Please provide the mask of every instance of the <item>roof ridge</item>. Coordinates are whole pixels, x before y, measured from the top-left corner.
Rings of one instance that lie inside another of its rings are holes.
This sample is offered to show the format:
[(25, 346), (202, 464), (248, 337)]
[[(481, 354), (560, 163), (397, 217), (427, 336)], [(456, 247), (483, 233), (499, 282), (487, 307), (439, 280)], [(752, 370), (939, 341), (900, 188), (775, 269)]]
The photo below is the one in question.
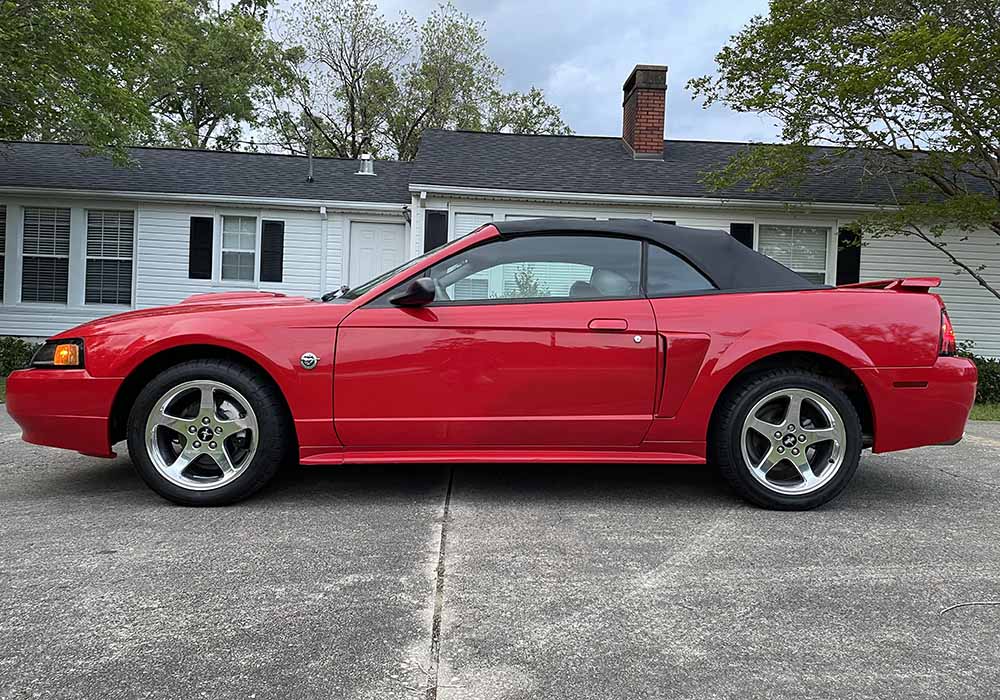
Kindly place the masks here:
[[(493, 131), (479, 131), (464, 129), (429, 128), (424, 131), (444, 133), (499, 136), (525, 138), (557, 138), (564, 139), (569, 138), (611, 141), (624, 141), (621, 136), (586, 135), (580, 134), (528, 134)], [(763, 145), (785, 145), (779, 142), (769, 141), (739, 141), (733, 140), (664, 138), (664, 144), (711, 144), (740, 146)], [(810, 148), (817, 149), (836, 150), (841, 147), (826, 145), (811, 145)], [(848, 148), (848, 150), (863, 150), (856, 148)]]
[(567, 138), (601, 140), (621, 140), (620, 136), (587, 135), (583, 134), (527, 134), (496, 131), (480, 131), (464, 129), (426, 128), (425, 132), (455, 133), (460, 134), (489, 135), (530, 138)]
[[(133, 146), (126, 146), (127, 150), (146, 151), (159, 151), (210, 154), (217, 154), (227, 156), (239, 155), (248, 156), (259, 156), (303, 159), (307, 159), (308, 155), (281, 153), (221, 150), (202, 148), (188, 148), (176, 146)], [(33, 146), (37, 145), (88, 148), (93, 148), (88, 144), (75, 142), (14, 140), (0, 139), (0, 145), (26, 145)], [(357, 159), (329, 156), (313, 156), (313, 160), (347, 162), (357, 162)], [(395, 159), (373, 159), (376, 163), (410, 164), (414, 161), (407, 161)]]

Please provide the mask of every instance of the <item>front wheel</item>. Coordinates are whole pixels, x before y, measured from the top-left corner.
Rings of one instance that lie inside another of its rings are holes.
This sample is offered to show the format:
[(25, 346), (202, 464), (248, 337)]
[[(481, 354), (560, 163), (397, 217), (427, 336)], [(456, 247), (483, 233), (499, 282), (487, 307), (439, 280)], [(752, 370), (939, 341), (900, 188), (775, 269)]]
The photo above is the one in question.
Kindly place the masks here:
[(712, 438), (713, 456), (726, 479), (741, 496), (755, 504), (771, 509), (802, 510), (817, 507), (838, 495), (851, 479), (859, 464), (862, 440), (858, 414), (847, 395), (828, 378), (801, 370), (775, 370), (752, 377), (729, 393), (716, 422)]
[(160, 495), (182, 505), (224, 505), (248, 497), (273, 477), (283, 460), (289, 432), (283, 404), (275, 389), (255, 372), (239, 364), (223, 360), (194, 360), (171, 367), (155, 378), (141, 391), (130, 413), (127, 438), (132, 461), (143, 480)]

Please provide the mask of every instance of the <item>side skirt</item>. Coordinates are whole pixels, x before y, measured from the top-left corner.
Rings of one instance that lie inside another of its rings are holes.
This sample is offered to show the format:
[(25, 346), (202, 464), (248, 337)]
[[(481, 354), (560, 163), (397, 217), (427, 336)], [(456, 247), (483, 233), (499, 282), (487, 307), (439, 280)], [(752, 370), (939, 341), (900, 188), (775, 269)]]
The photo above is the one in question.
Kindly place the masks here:
[(515, 449), (495, 450), (471, 449), (464, 450), (348, 450), (312, 455), (301, 459), (302, 464), (311, 465), (335, 464), (424, 463), (472, 463), (481, 464), (498, 463), (618, 463), (677, 464), (705, 464), (704, 456), (678, 452), (664, 452), (645, 450), (606, 450), (602, 451), (562, 449), (554, 450), (521, 450)]

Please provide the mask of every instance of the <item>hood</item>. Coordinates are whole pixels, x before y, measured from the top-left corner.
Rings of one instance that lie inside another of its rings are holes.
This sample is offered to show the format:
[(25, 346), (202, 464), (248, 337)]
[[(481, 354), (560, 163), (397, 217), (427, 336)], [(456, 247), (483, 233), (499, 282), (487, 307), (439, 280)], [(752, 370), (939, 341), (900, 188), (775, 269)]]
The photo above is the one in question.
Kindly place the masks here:
[(128, 322), (154, 318), (164, 318), (197, 313), (210, 313), (249, 308), (270, 308), (284, 306), (297, 306), (320, 303), (302, 296), (290, 296), (276, 292), (248, 291), (235, 291), (231, 292), (206, 293), (193, 295), (174, 305), (130, 311), (105, 317), (80, 325), (58, 334), (54, 337), (80, 337), (102, 332), (112, 332), (112, 327), (127, 324)]
[(284, 293), (267, 291), (233, 291), (231, 292), (214, 292), (195, 294), (183, 299), (179, 304), (217, 305), (224, 304), (258, 305), (276, 303), (282, 303), (286, 300), (295, 299), (304, 299), (304, 297), (290, 297)]

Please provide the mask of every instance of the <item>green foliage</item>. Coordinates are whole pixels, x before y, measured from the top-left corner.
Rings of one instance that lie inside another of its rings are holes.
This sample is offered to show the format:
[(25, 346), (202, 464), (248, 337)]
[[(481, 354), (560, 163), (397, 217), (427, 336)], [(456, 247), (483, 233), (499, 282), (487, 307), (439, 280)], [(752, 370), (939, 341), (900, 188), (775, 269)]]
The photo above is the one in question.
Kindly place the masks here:
[(152, 63), (146, 91), (155, 122), (151, 141), (167, 145), (194, 148), (237, 149), (243, 142), (244, 130), (261, 125), (261, 104), (271, 96), (284, 94), (293, 79), (291, 63), (301, 59), (300, 50), (286, 50), (267, 36), (265, 25), (270, 0), (239, 0), (226, 9), (209, 0), (173, 0), (164, 4), (164, 33), (161, 50)]
[(539, 298), (549, 296), (549, 292), (546, 286), (539, 280), (534, 271), (533, 267), (529, 264), (524, 263), (519, 265), (514, 272), (514, 285), (512, 288), (505, 290), (503, 296), (506, 298)]
[(426, 128), (490, 129), (530, 133), (570, 133), (557, 108), (547, 103), (541, 91), (532, 87), (527, 93), (505, 92), (500, 88), (501, 69), (488, 55), (484, 24), (457, 10), (451, 3), (439, 5), (421, 25), (404, 11), (396, 21), (388, 20), (370, 0), (299, 0), (282, 18), (287, 28), (287, 42), (301, 47), (304, 58), (298, 65), (295, 89), (287, 100), (278, 100), (269, 123), (276, 141), (292, 152), (304, 153), (311, 148), (316, 154), (355, 158), (364, 152), (410, 160), (415, 156), (421, 132)]
[(1000, 359), (980, 357), (974, 354), (967, 348), (962, 350), (959, 354), (974, 361), (978, 370), (978, 379), (976, 399), (977, 403), (1000, 403)]
[(882, 0), (864, 3), (852, 0), (771, 0), (769, 16), (753, 18), (717, 55), (718, 75), (695, 78), (687, 86), (708, 105), (720, 103), (738, 112), (764, 113), (779, 120), (783, 143), (748, 147), (722, 168), (706, 176), (706, 182), (715, 189), (797, 187), (807, 178), (833, 176), (857, 180), (860, 188), (882, 192), (886, 206), (859, 221), (866, 236), (908, 235), (923, 239), (996, 296), (1000, 295), (982, 275), (982, 260), (962, 260), (941, 237), (946, 230), (968, 231), (985, 229), (1000, 236), (1000, 60), (1000, 4), (978, 0)]
[(31, 139), (72, 141), (91, 145), (96, 151), (111, 152), (120, 162), (126, 160), (125, 146), (136, 141), (151, 125), (148, 107), (141, 89), (163, 28), (158, 0), (79, 0), (71, 3), (60, 0), (0, 0), (0, 139), (13, 140)]
[(270, 97), (284, 95), (292, 78), (291, 64), (302, 59), (300, 50), (284, 49), (266, 35), (265, 22), (271, 0), (239, 0), (226, 6), (209, 0), (76, 0), (0, 0), (0, 139), (68, 141), (89, 144), (95, 152), (111, 153), (119, 163), (128, 163), (127, 146), (153, 143), (186, 147), (232, 149), (241, 144), (244, 131), (260, 124), (260, 105)]
[(542, 91), (536, 87), (531, 87), (527, 93), (513, 92), (493, 91), (489, 99), (488, 108), (483, 126), (483, 131), (522, 134), (540, 134), (569, 135), (574, 133), (562, 120), (559, 108), (547, 102)]
[(40, 347), (41, 343), (31, 343), (15, 337), (5, 336), (0, 336), (0, 377), (5, 377), (15, 370), (24, 368), (36, 350)]

